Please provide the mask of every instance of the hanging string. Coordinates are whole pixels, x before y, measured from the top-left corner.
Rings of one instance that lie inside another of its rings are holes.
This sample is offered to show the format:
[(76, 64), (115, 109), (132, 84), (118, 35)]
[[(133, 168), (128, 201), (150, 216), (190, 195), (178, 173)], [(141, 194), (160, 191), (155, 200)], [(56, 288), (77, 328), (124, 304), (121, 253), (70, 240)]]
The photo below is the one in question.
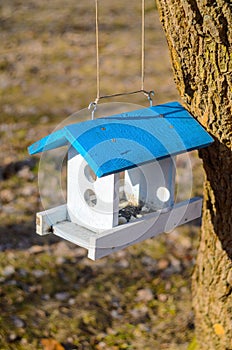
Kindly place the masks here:
[(98, 15), (98, 0), (95, 0), (95, 16), (96, 34), (96, 58), (97, 78), (97, 100), (101, 99), (100, 98), (100, 71), (99, 54), (99, 32)]
[(151, 107), (152, 105), (152, 96), (154, 96), (154, 91), (147, 91), (144, 89), (145, 73), (145, 0), (141, 0), (142, 2), (142, 10), (141, 31), (142, 35), (141, 36), (141, 89), (139, 90), (134, 91), (130, 92), (119, 93), (108, 95), (101, 96), (100, 93), (100, 71), (99, 48), (99, 35), (98, 4), (98, 0), (95, 0), (95, 15), (96, 37), (96, 70), (97, 96), (95, 100), (95, 101), (90, 103), (89, 108), (90, 110), (92, 107), (92, 119), (94, 119), (94, 113), (97, 107), (99, 100), (109, 98), (122, 96), (136, 94), (141, 92), (147, 97), (150, 102)]
[(145, 72), (145, 0), (142, 0), (142, 21), (141, 26), (142, 24), (141, 31), (142, 35), (141, 42), (141, 88), (142, 92), (144, 90)]

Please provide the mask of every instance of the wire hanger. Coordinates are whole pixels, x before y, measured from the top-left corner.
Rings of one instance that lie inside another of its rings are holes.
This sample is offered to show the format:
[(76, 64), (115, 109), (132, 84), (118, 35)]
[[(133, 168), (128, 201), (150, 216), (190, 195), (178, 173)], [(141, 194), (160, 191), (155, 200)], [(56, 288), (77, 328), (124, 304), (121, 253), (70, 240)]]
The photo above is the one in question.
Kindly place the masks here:
[(142, 4), (142, 17), (141, 34), (142, 32), (141, 39), (141, 89), (134, 91), (100, 96), (100, 71), (99, 48), (99, 30), (98, 7), (98, 0), (95, 0), (95, 15), (96, 37), (96, 66), (97, 70), (96, 75), (97, 91), (97, 95), (95, 100), (89, 104), (88, 109), (92, 109), (92, 121), (94, 118), (94, 116), (98, 103), (101, 99), (105, 99), (115, 97), (130, 95), (138, 93), (143, 93), (148, 99), (150, 103), (150, 106), (152, 106), (152, 96), (154, 96), (154, 91), (147, 91), (144, 89), (145, 73), (145, 0), (141, 0)]

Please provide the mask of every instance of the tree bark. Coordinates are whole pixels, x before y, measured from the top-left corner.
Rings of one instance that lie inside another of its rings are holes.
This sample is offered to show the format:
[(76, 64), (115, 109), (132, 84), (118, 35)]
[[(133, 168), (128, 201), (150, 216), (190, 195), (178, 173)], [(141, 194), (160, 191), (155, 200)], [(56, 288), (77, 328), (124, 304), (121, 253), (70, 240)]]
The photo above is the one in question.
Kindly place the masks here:
[(156, 0), (162, 24), (164, 28), (171, 56), (175, 80), (181, 97), (189, 110), (215, 139), (214, 144), (206, 149), (200, 151), (205, 171), (204, 200), (201, 234), (198, 255), (192, 281), (193, 301), (197, 342), (199, 349), (215, 350), (232, 349), (232, 113), (231, 109), (232, 83), (232, 9), (230, 0)]

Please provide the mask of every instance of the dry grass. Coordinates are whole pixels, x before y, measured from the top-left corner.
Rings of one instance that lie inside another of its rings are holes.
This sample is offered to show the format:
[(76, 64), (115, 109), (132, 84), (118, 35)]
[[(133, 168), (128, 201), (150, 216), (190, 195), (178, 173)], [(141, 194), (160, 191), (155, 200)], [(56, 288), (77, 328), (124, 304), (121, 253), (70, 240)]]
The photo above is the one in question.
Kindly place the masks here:
[[(85, 107), (95, 98), (96, 92), (95, 32), (94, 26), (95, 22), (93, 1), (71, 1), (64, 7), (63, 2), (57, 0), (50, 3), (44, 1), (38, 2), (32, 1), (27, 5), (19, 1), (8, 2), (1, 5), (1, 28), (2, 34), (0, 64), (0, 71), (1, 117), (6, 122), (13, 118), (16, 120), (21, 117), (31, 120), (47, 114), (57, 120), (81, 108)], [(141, 33), (140, 29), (141, 21), (139, 4), (119, 2), (113, 6), (108, 0), (100, 1), (99, 17), (100, 27), (100, 48), (101, 88), (102, 94), (129, 91), (140, 88), (140, 65)], [(156, 93), (156, 101), (159, 102), (176, 97), (164, 36), (161, 30), (158, 17), (153, 5), (153, 1), (148, 1), (146, 17), (146, 89), (154, 89)], [(137, 96), (128, 102), (147, 103), (142, 96)]]

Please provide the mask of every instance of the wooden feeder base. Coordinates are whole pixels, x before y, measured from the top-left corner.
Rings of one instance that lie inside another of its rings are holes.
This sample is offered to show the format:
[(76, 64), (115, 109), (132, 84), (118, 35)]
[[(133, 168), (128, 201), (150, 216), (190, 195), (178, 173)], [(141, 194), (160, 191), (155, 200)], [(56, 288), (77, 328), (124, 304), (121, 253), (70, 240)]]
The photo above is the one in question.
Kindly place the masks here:
[(111, 229), (102, 231), (97, 233), (69, 221), (66, 204), (41, 212), (37, 213), (36, 224), (36, 232), (40, 235), (44, 235), (52, 233), (88, 250), (88, 257), (93, 260), (103, 257), (134, 244), (155, 236), (163, 232), (170, 232), (178, 226), (193, 220), (201, 216), (202, 204), (202, 198), (198, 197), (175, 204), (169, 211), (160, 211), (147, 214), (135, 221), (119, 225)]

